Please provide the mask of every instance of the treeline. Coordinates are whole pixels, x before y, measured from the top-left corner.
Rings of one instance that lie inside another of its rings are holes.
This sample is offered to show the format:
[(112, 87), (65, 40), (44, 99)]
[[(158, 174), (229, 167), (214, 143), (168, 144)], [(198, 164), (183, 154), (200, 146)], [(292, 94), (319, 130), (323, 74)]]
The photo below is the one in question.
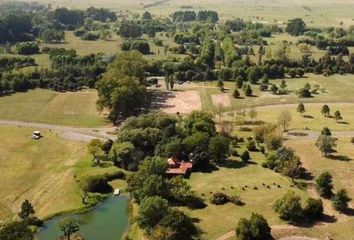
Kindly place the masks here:
[(214, 11), (204, 10), (200, 11), (198, 13), (194, 11), (180, 11), (174, 12), (171, 16), (173, 21), (176, 22), (186, 22), (195, 21), (206, 22), (215, 23), (219, 21), (218, 13)]
[[(74, 91), (82, 89), (84, 87), (94, 88), (97, 81), (106, 70), (107, 65), (109, 64), (109, 60), (104, 59), (102, 55), (77, 56), (75, 52), (73, 55), (72, 51), (61, 50), (53, 49), (50, 55), (52, 62), (52, 68), (50, 69), (45, 68), (22, 71), (6, 71), (2, 72), (0, 80), (0, 93), (27, 91), (25, 90), (36, 88), (44, 88), (56, 91)], [(27, 63), (34, 64), (30, 58), (26, 58)]]
[(35, 66), (36, 64), (34, 59), (29, 57), (14, 57), (0, 56), (0, 73), (4, 71), (11, 70), (15, 68), (19, 68), (31, 66)]
[(30, 41), (34, 41), (36, 37), (41, 37), (46, 42), (56, 41), (58, 42), (64, 39), (62, 30), (73, 30), (82, 26), (87, 18), (102, 22), (111, 21), (116, 21), (117, 19), (116, 14), (108, 9), (91, 7), (85, 11), (77, 10), (72, 10), (65, 8), (59, 8), (52, 11), (47, 10), (33, 13), (22, 12), (18, 13), (3, 13), (0, 19), (0, 44)]

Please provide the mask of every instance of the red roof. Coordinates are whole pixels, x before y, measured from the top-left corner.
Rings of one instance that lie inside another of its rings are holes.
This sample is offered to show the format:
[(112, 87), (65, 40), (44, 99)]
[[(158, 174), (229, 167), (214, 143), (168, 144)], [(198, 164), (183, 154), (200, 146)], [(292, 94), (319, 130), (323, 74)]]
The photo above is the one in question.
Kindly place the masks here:
[(167, 174), (174, 174), (178, 175), (179, 174), (184, 175), (190, 170), (193, 168), (193, 164), (191, 162), (179, 161), (175, 158), (171, 158), (167, 160), (169, 165), (169, 167), (167, 171)]

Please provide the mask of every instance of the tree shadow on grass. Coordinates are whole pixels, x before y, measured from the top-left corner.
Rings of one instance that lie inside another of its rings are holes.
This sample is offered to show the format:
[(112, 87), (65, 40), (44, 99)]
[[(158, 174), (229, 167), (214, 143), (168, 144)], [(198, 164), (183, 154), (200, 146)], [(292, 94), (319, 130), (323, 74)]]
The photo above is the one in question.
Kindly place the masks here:
[(349, 208), (344, 211), (342, 213), (348, 216), (354, 216), (354, 209), (353, 208)]
[(306, 118), (311, 119), (315, 118), (313, 116), (309, 115), (305, 115), (302, 117)]
[(324, 214), (320, 219), (313, 220), (305, 218), (302, 218), (296, 221), (293, 221), (289, 222), (289, 224), (297, 227), (304, 228), (309, 228), (313, 227), (318, 224), (325, 223), (333, 223), (337, 222), (337, 218), (334, 216), (332, 216)]
[(353, 160), (349, 157), (344, 155), (329, 155), (328, 158), (333, 160), (344, 161), (351, 161)]
[(350, 125), (348, 124), (351, 124), (345, 121), (338, 121), (338, 124)]
[(219, 164), (219, 166), (232, 169), (239, 169), (247, 166), (248, 165), (243, 162), (235, 160), (228, 160), (226, 161), (224, 162), (226, 163)]
[(193, 168), (193, 172), (207, 173), (211, 173), (215, 171), (218, 171), (219, 169), (219, 167), (213, 164), (211, 164), (207, 167), (200, 168), (194, 169)]

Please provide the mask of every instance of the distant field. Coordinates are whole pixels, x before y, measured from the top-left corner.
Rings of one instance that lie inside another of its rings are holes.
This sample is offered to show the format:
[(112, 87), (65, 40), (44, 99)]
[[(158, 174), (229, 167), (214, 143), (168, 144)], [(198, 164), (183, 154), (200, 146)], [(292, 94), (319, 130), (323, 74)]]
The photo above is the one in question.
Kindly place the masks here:
[(31, 90), (25, 93), (15, 93), (9, 96), (4, 96), (0, 97), (0, 119), (46, 123), (62, 125), (67, 125), (83, 127), (95, 127), (105, 125), (107, 124), (103, 116), (99, 115), (96, 108), (97, 93), (92, 90), (87, 90), (79, 92), (74, 92), (60, 93), (48, 90), (37, 89), (39, 90)]
[(194, 10), (205, 9), (217, 10), (220, 14), (220, 18), (224, 20), (228, 18), (239, 17), (255, 21), (272, 23), (286, 20), (292, 18), (301, 17), (311, 25), (324, 26), (332, 25), (339, 26), (342, 21), (344, 26), (348, 26), (353, 23), (353, 17), (352, 10), (354, 6), (354, 1), (338, 0), (334, 1), (330, 0), (315, 0), (311, 1), (303, 0), (288, 0), (284, 1), (270, 0), (222, 0), (218, 1), (208, 0), (172, 0), (168, 1), (163, 4), (153, 4), (152, 7), (145, 8), (146, 5), (158, 2), (158, 0), (132, 0), (128, 1), (118, 0), (79, 0), (75, 1), (63, 0), (54, 1), (46, 0), (39, 0), (38, 2), (46, 4), (51, 3), (53, 7), (63, 6), (67, 7), (83, 9), (93, 6), (98, 7), (106, 7), (124, 11), (133, 11), (142, 12), (146, 10), (150, 11), (156, 15), (163, 17), (177, 10), (182, 9), (181, 6), (191, 6)]
[[(232, 107), (241, 106), (245, 107), (287, 104), (303, 102), (304, 104), (309, 103), (354, 103), (354, 95), (351, 93), (354, 86), (354, 78), (350, 75), (335, 75), (327, 77), (320, 75), (307, 74), (304, 78), (289, 79), (289, 78), (284, 79), (286, 82), (289, 93), (284, 95), (274, 95), (269, 92), (261, 92), (259, 89), (259, 85), (252, 85), (253, 95), (252, 97), (245, 97), (242, 92), (242, 90), (239, 90), (241, 94), (241, 98), (235, 99), (231, 96), (236, 87), (234, 82), (224, 82), (224, 84), (226, 89), (223, 94), (216, 86), (217, 82), (215, 81), (211, 81), (203, 83), (194, 83), (190, 85), (191, 89), (198, 87), (201, 94), (203, 109), (211, 111), (216, 109), (211, 99), (211, 95), (220, 94), (228, 95), (231, 100)], [(320, 86), (320, 89), (324, 89), (324, 93), (320, 90), (318, 94), (314, 94), (312, 98), (300, 98), (296, 95), (295, 91), (303, 87), (307, 83), (313, 86), (317, 84)], [(274, 83), (279, 87), (281, 80), (270, 80), (270, 83)]]
[[(191, 216), (200, 220), (198, 224), (204, 231), (203, 239), (215, 239), (230, 231), (234, 230), (240, 218), (250, 216), (252, 212), (262, 213), (271, 225), (285, 224), (285, 222), (281, 221), (270, 205), (289, 189), (293, 190), (305, 200), (307, 196), (306, 191), (291, 187), (291, 180), (277, 173), (262, 167), (261, 164), (265, 159), (264, 155), (258, 152), (250, 154), (254, 163), (244, 166), (239, 162), (239, 158), (231, 160), (230, 167), (221, 167), (211, 173), (193, 173), (188, 181), (192, 188), (201, 196), (206, 199), (208, 206), (204, 209), (199, 210), (187, 211)], [(231, 203), (221, 206), (217, 206), (210, 203), (211, 192), (223, 192), (232, 195), (238, 195), (245, 202), (245, 206), (237, 206)], [(240, 154), (246, 149), (244, 147), (236, 149)], [(273, 183), (281, 185), (281, 189), (273, 185)], [(244, 191), (241, 189), (246, 185), (250, 186)], [(270, 189), (263, 185), (263, 183), (270, 186)], [(255, 187), (259, 188), (257, 190), (253, 189)]]
[(1, 185), (0, 192), (0, 222), (17, 214), (21, 204), (25, 199), (29, 199), (34, 205), (36, 213), (39, 217), (45, 217), (58, 212), (70, 210), (81, 207), (81, 200), (77, 192), (77, 187), (74, 179), (73, 166), (80, 160), (86, 157), (86, 144), (74, 142), (65, 141), (58, 137), (56, 133), (42, 130), (43, 137), (40, 141), (35, 141), (30, 138), (33, 129), (0, 126), (0, 168), (2, 171), (0, 178)]

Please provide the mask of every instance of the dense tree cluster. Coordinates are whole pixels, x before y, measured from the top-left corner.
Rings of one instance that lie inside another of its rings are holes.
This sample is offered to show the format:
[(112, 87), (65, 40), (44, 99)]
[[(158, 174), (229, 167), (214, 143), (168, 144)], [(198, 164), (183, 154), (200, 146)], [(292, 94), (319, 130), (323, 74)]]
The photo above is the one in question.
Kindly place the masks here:
[(160, 156), (165, 158), (174, 157), (187, 160), (193, 160), (195, 169), (209, 167), (210, 160), (217, 164), (225, 161), (229, 153), (229, 138), (216, 134), (215, 124), (210, 115), (202, 112), (195, 112), (183, 119), (178, 119), (160, 114), (149, 114), (127, 119), (120, 132), (117, 137), (117, 141), (114, 144), (110, 153), (113, 161), (120, 167), (131, 170), (136, 170), (138, 166), (146, 157), (153, 156)]
[(148, 42), (143, 40), (128, 40), (122, 43), (121, 50), (126, 51), (134, 51), (134, 50), (139, 52), (145, 55), (148, 54), (150, 54), (150, 47)]

